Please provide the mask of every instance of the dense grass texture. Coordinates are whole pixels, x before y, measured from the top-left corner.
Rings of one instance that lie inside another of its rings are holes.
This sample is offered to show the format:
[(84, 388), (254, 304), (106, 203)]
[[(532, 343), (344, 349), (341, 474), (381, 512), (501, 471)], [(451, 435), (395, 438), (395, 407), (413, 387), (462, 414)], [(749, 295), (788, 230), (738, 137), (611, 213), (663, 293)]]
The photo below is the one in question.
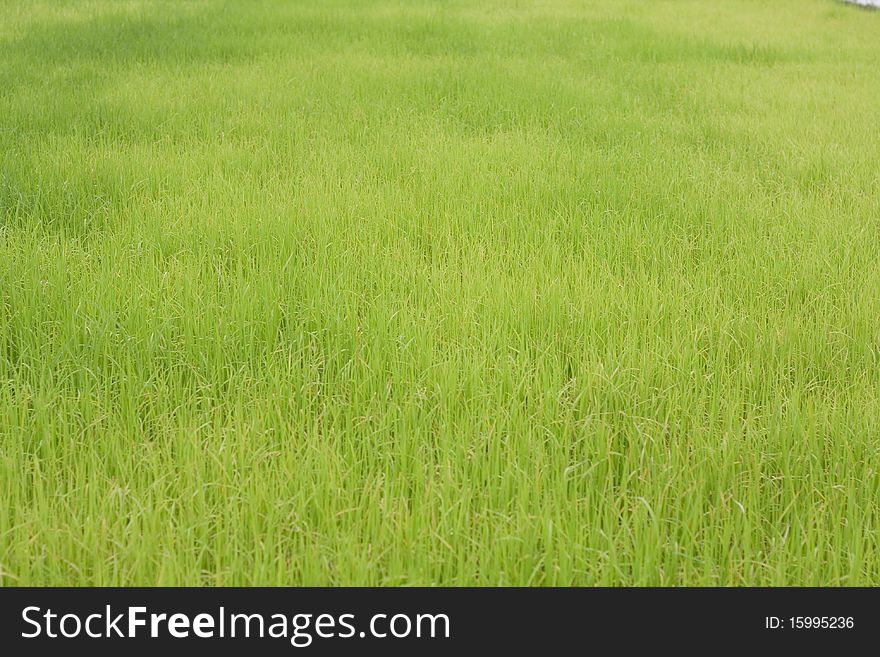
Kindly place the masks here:
[(8, 585), (880, 585), (880, 14), (830, 0), (659, 0), (195, 2), (0, 0), (0, 583)]

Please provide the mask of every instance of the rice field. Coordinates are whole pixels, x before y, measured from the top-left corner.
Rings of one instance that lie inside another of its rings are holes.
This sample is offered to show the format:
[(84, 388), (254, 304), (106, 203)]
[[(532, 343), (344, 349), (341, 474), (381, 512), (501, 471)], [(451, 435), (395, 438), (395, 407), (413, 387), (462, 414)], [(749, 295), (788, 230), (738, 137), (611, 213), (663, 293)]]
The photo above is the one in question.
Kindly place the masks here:
[(831, 0), (373, 0), (283, 1), (0, 0), (0, 585), (880, 585), (880, 14)]

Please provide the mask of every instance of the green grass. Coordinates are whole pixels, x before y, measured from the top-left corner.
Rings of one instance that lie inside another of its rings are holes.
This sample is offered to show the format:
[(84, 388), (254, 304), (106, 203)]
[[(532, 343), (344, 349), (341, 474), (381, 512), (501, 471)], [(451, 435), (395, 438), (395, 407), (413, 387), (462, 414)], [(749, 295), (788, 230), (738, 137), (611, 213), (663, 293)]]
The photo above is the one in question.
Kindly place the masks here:
[(512, 585), (880, 585), (880, 15), (829, 0), (192, 2), (0, 0), (0, 584), (11, 585)]

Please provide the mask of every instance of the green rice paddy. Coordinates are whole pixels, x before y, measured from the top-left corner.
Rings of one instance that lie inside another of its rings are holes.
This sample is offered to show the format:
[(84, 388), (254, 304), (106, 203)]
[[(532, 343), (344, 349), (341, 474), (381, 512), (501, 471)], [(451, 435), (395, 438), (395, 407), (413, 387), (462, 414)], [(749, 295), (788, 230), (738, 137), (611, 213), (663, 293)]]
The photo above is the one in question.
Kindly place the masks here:
[(660, 0), (196, 2), (0, 0), (0, 585), (879, 585), (880, 564), (880, 14), (830, 0)]

